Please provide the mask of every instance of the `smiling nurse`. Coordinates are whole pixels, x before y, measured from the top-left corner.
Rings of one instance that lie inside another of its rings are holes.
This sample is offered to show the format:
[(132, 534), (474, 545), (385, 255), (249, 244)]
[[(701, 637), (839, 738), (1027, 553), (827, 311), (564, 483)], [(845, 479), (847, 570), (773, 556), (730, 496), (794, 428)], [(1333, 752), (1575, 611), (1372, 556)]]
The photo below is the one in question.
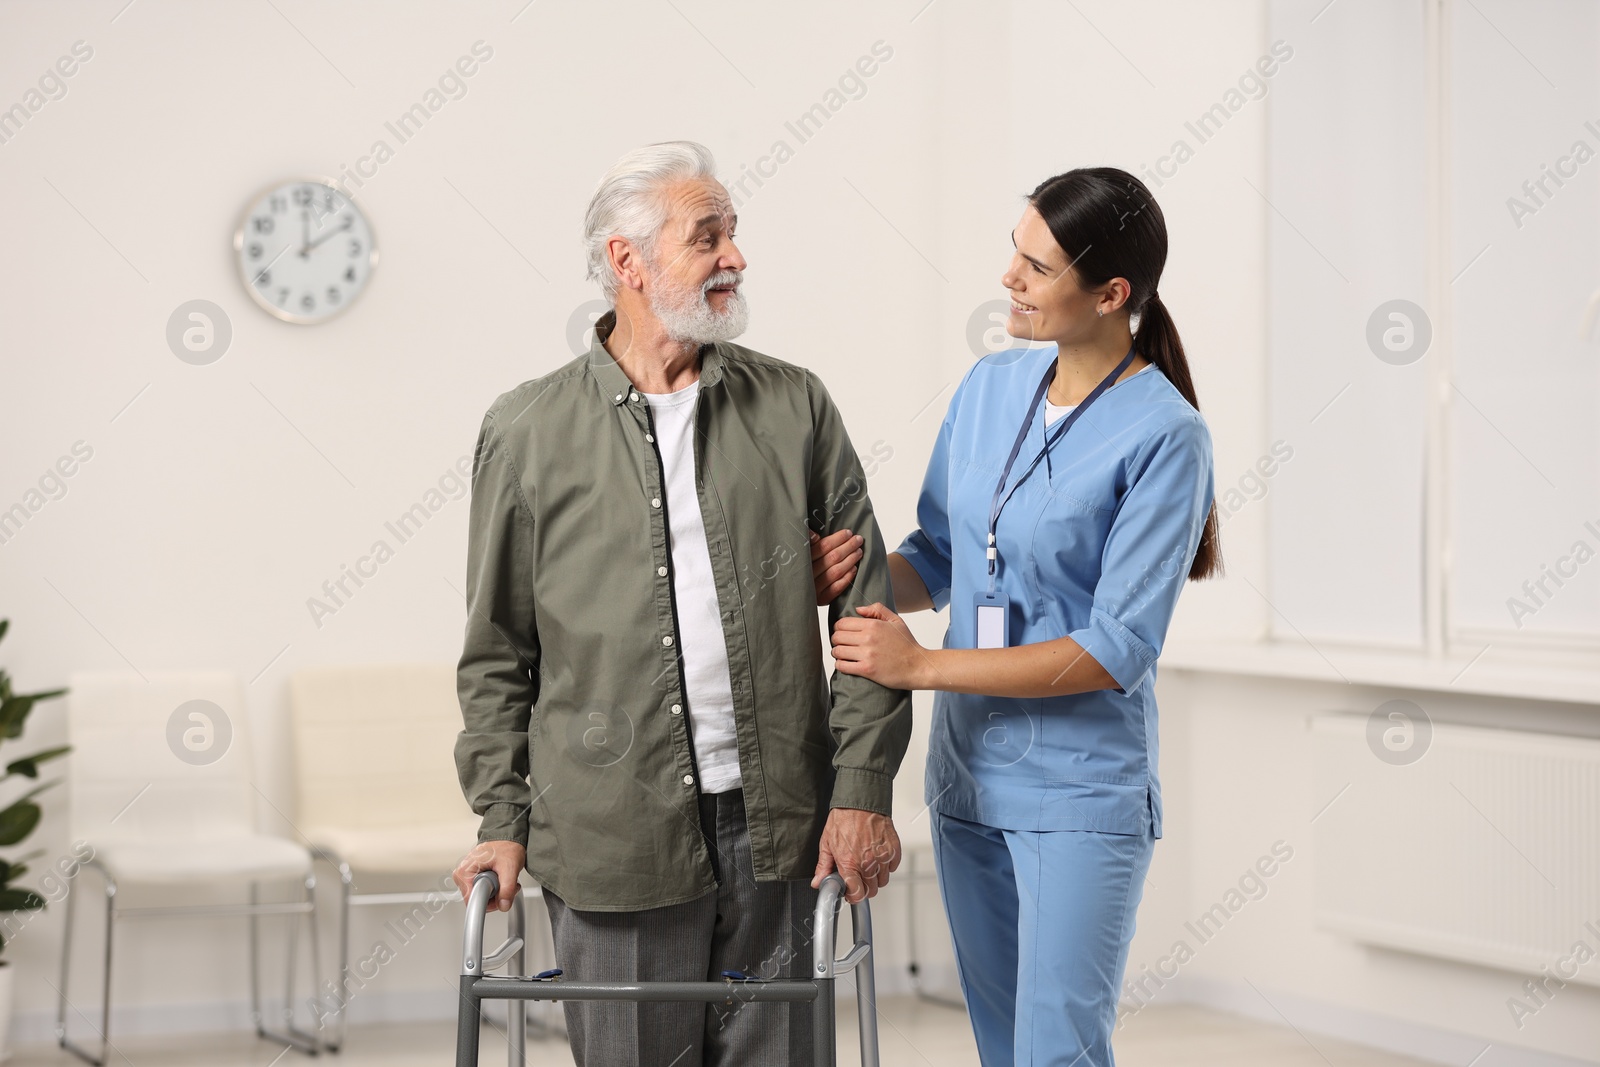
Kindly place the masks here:
[[(1036, 187), (1012, 236), (1016, 251), (1001, 280), (1013, 298), (1008, 330), (1015, 337), (1049, 344), (1011, 349), (977, 361), (958, 386), (937, 438), (917, 507), (918, 526), (890, 557), (895, 602), (901, 611), (951, 608), (943, 648), (921, 648), (897, 613), (877, 604), (835, 624), (832, 649), (839, 669), (892, 687), (936, 690), (926, 775), (937, 869), (969, 1012), (984, 1065), (1111, 1065), (1117, 998), (1154, 840), (1162, 835), (1154, 668), (1183, 582), (1221, 573), (1210, 442), (1178, 334), (1156, 291), (1168, 249), (1163, 214), (1141, 181), (1116, 168), (1089, 168), (1055, 176)], [(814, 547), (819, 596), (846, 585), (857, 553), (847, 530)]]

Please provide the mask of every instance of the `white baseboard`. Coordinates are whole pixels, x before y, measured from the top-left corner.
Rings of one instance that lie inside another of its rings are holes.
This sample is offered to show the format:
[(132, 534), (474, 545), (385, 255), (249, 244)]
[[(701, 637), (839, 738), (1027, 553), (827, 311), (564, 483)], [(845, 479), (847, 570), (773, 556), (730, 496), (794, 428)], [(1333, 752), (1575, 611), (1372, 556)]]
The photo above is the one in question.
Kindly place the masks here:
[(1517, 1046), (1491, 1045), (1482, 1039), (1362, 1010), (1331, 1004), (1268, 988), (1271, 1004), (1247, 984), (1220, 979), (1180, 975), (1161, 993), (1160, 1004), (1188, 1003), (1223, 1011), (1282, 1027), (1286, 1019), (1300, 1030), (1454, 1067), (1598, 1067), (1600, 1060), (1577, 1059)]

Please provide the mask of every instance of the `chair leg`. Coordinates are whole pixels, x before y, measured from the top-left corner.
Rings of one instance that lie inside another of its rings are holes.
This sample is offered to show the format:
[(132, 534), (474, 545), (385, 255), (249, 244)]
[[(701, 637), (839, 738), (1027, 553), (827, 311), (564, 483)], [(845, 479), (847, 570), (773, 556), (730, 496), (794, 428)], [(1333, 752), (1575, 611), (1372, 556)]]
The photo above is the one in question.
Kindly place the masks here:
[[(320, 945), (315, 904), (315, 882), (314, 868), (307, 876), (306, 883), (307, 900), (311, 906), (306, 916), (309, 926), (311, 978), (314, 1002), (322, 983)], [(318, 1037), (319, 1044), (329, 1051), (336, 1051), (338, 1046)], [(321, 1022), (317, 1019), (317, 1029), (321, 1030)]]
[(281, 1013), (283, 1026), (288, 1030), (293, 1030), (295, 1005), (293, 992), (297, 962), (297, 953), (299, 937), (299, 924), (295, 917), (291, 917), (287, 949), (284, 996), (284, 1002)]
[[(259, 1035), (263, 1034), (263, 1021), (261, 1009), (258, 968), (257, 964), (259, 953), (259, 918), (252, 910), (249, 914), (250, 967), (249, 980), (251, 1003), (251, 1017)], [(258, 903), (258, 890), (256, 882), (249, 882), (249, 903), (253, 906)]]
[[(250, 966), (251, 1010), (258, 1036), (286, 1044), (307, 1055), (316, 1056), (321, 1050), (320, 1043), (311, 1035), (297, 1029), (292, 1024), (292, 972), (290, 978), (288, 1011), (291, 1022), (283, 1031), (272, 1030), (265, 1027), (260, 995), (259, 960), (259, 916), (253, 911), (249, 914), (250, 928)], [(258, 904), (258, 884), (252, 880), (250, 884), (250, 904)], [(298, 935), (298, 924), (291, 927), (291, 965), (293, 958), (293, 944)]]
[(67, 925), (64, 935), (61, 980), (59, 991), (57, 1036), (59, 1046), (96, 1067), (103, 1067), (108, 1061), (110, 1048), (109, 1035), (109, 1023), (111, 1011), (111, 973), (115, 910), (116, 883), (104, 868), (99, 868), (105, 880), (106, 908), (106, 923), (101, 1036), (101, 1049), (97, 1057), (67, 1038), (67, 979), (70, 955), (70, 939), (76, 893), (68, 892)]
[(59, 976), (58, 993), (58, 1011), (56, 1031), (58, 1042), (64, 1046), (66, 1034), (67, 991), (72, 937), (77, 893), (69, 886), (66, 904)]
[(338, 1008), (335, 1038), (330, 1051), (338, 1051), (344, 1042), (347, 1030), (347, 980), (349, 972), (349, 958), (351, 918), (351, 899), (353, 892), (353, 873), (349, 865), (341, 859), (338, 863), (340, 887), (339, 962), (335, 980), (338, 985)]

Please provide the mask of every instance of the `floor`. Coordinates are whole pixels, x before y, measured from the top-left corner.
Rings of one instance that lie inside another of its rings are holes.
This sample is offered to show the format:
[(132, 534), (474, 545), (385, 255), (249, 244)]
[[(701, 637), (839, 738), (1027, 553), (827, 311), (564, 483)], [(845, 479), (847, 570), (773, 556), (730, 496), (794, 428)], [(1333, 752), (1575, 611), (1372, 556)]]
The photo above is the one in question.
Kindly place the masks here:
[[(1425, 1067), (1424, 1062), (1195, 1007), (1151, 1005), (1130, 1020), (1114, 1045), (1120, 1067), (1330, 1067)], [(979, 1063), (963, 1013), (906, 996), (880, 1001), (880, 1046), (882, 1067), (952, 1067)], [(283, 1048), (247, 1035), (176, 1037), (119, 1040), (110, 1062), (118, 1067), (294, 1067), (308, 1061)], [(353, 1027), (343, 1052), (328, 1067), (442, 1067), (453, 1062), (454, 1025), (440, 1022)], [(53, 1046), (19, 1048), (6, 1067), (60, 1067), (81, 1062)], [(529, 1067), (570, 1067), (573, 1061), (562, 1041), (529, 1039)], [(841, 1004), (839, 1059), (844, 1066), (860, 1064), (854, 1015)], [(481, 1065), (506, 1064), (507, 1045), (498, 1031), (484, 1027)]]

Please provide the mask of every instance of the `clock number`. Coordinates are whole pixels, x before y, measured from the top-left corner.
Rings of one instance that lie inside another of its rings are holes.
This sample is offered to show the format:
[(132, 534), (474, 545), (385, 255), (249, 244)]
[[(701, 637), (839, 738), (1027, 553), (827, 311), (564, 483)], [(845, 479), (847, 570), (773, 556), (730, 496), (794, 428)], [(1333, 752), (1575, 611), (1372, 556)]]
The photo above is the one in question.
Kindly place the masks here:
[(353, 258), (359, 255), (362, 247), (359, 240), (352, 238), (350, 241), (349, 252), (349, 256)]
[(338, 304), (340, 300), (340, 291), (335, 286), (330, 286), (327, 291), (327, 295), (326, 299), (329, 304)]
[(309, 205), (313, 221), (316, 229), (321, 230), (326, 220), (338, 214), (338, 209), (330, 198), (324, 207), (314, 201)]
[(263, 270), (256, 276), (256, 284), (264, 288), (270, 286), (271, 277), (270, 270)]
[(293, 195), (294, 201), (298, 206), (305, 207), (311, 206), (314, 200), (314, 188), (307, 186), (303, 186), (295, 190)]
[(271, 216), (255, 217), (252, 221), (256, 232), (262, 234), (270, 234), (274, 232), (275, 221)]
[(270, 209), (274, 214), (283, 212), (287, 208), (287, 203), (284, 197), (275, 195), (269, 199)]
[(315, 305), (314, 297), (309, 292), (303, 295), (300, 303), (302, 308), (307, 311), (313, 310)]
[(289, 289), (280, 286), (277, 303), (280, 307), (283, 306), (288, 297)]
[(259, 259), (263, 253), (262, 245), (258, 242), (252, 242), (249, 248), (249, 254), (251, 259)]
[(354, 266), (350, 266), (345, 273), (345, 280), (351, 283), (355, 283), (356, 279), (356, 274)]

